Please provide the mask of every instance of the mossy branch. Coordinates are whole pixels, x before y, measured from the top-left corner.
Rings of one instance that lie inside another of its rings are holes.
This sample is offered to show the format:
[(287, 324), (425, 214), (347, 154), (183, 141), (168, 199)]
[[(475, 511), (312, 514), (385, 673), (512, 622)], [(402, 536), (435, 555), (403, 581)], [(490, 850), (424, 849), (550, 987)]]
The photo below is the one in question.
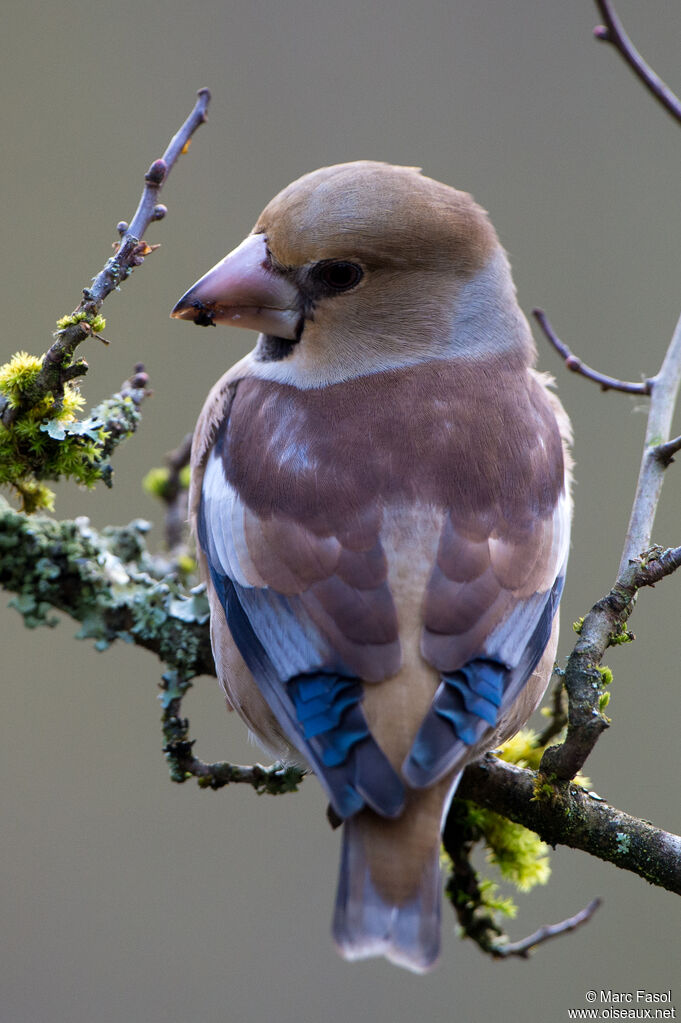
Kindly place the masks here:
[(648, 822), (634, 817), (612, 806), (595, 794), (570, 783), (541, 788), (541, 774), (504, 762), (492, 754), (488, 755), (466, 769), (456, 794), (496, 812), (534, 831), (549, 845), (563, 845), (587, 852), (594, 856), (638, 875), (651, 883), (681, 895), (681, 836), (661, 830)]

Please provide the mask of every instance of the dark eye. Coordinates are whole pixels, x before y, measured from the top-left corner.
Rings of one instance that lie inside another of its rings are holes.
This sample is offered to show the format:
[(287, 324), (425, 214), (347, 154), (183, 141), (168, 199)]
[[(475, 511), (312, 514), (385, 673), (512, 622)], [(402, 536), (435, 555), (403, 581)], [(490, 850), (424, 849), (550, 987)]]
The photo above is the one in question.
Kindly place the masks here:
[(357, 265), (347, 261), (334, 261), (318, 265), (316, 275), (322, 284), (334, 291), (339, 292), (348, 290), (356, 286), (363, 277), (363, 270)]

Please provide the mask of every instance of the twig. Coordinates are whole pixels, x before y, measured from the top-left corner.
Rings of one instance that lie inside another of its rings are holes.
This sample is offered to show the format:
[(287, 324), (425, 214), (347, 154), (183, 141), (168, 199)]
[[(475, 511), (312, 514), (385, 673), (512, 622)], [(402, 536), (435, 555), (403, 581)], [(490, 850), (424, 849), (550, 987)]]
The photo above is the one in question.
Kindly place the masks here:
[(601, 904), (600, 898), (595, 898), (584, 908), (573, 916), (557, 924), (551, 925), (545, 925), (524, 939), (513, 943), (498, 943), (493, 953), (497, 958), (507, 958), (515, 956), (527, 959), (534, 948), (543, 943), (553, 938), (574, 930), (589, 921)]
[(681, 380), (681, 316), (676, 326), (660, 370), (650, 381), (651, 389), (651, 398), (642, 458), (635, 496), (619, 568), (619, 575), (650, 545), (652, 529), (664, 479), (666, 464), (659, 456), (658, 447), (667, 443), (670, 436), (672, 420)]
[[(145, 176), (145, 185), (138, 207), (129, 226), (123, 222), (118, 225), (121, 241), (117, 250), (94, 279), (91, 286), (83, 290), (83, 298), (74, 312), (74, 317), (80, 314), (86, 317), (61, 329), (44, 357), (42, 368), (31, 389), (27, 390), (25, 407), (32, 407), (48, 393), (52, 393), (58, 407), (62, 399), (65, 381), (87, 372), (87, 363), (83, 360), (73, 363), (73, 355), (78, 345), (94, 333), (92, 323), (106, 297), (128, 277), (134, 268), (140, 265), (153, 248), (141, 239), (151, 221), (162, 219), (167, 209), (157, 202), (161, 188), (181, 153), (185, 151), (194, 132), (206, 119), (206, 112), (210, 99), (209, 89), (201, 89), (192, 112), (169, 144), (162, 158), (153, 162)], [(22, 408), (11, 408), (6, 402), (0, 410), (0, 418), (5, 426), (11, 425), (22, 412)]]
[[(564, 744), (546, 749), (539, 768), (543, 775), (559, 781), (570, 779), (580, 770), (601, 733), (610, 723), (602, 712), (603, 680), (598, 667), (609, 644), (617, 641), (633, 608), (638, 588), (653, 584), (681, 564), (681, 547), (666, 551), (649, 545), (666, 469), (681, 446), (681, 437), (669, 440), (673, 415), (681, 380), (681, 316), (678, 321), (659, 372), (640, 385), (616, 381), (586, 368), (556, 336), (544, 313), (535, 309), (535, 315), (549, 340), (565, 359), (567, 366), (598, 382), (605, 388), (612, 387), (632, 393), (648, 393), (650, 398), (645, 440), (636, 490), (616, 582), (608, 596), (596, 604), (584, 620), (579, 639), (569, 659), (565, 674), (569, 705), (568, 728)], [(597, 32), (598, 37), (614, 44), (647, 86), (674, 116), (681, 121), (681, 104), (643, 61), (626, 36), (608, 0), (595, 0), (607, 26)]]
[(162, 727), (165, 743), (163, 748), (169, 767), (171, 779), (178, 783), (183, 783), (191, 777), (195, 777), (200, 788), (216, 790), (231, 784), (248, 784), (259, 793), (278, 795), (297, 790), (306, 773), (302, 768), (278, 762), (267, 768), (259, 764), (244, 766), (227, 762), (207, 763), (194, 756), (193, 749), (195, 740), (189, 739), (189, 719), (182, 716), (182, 701), (192, 684), (188, 675), (174, 667), (163, 674), (161, 683)]
[(652, 451), (655, 457), (662, 463), (665, 468), (669, 466), (674, 460), (673, 456), (681, 450), (681, 435), (662, 444), (657, 445)]
[(646, 380), (639, 383), (623, 381), (603, 374), (587, 366), (559, 339), (554, 330), (544, 311), (538, 308), (533, 310), (533, 314), (548, 340), (564, 360), (567, 368), (599, 384), (603, 391), (612, 390), (628, 393), (646, 395), (650, 394), (650, 381)]
[(605, 24), (597, 26), (594, 30), (594, 35), (598, 40), (612, 44), (644, 85), (676, 121), (681, 122), (681, 101), (645, 61), (626, 34), (610, 0), (594, 0)]

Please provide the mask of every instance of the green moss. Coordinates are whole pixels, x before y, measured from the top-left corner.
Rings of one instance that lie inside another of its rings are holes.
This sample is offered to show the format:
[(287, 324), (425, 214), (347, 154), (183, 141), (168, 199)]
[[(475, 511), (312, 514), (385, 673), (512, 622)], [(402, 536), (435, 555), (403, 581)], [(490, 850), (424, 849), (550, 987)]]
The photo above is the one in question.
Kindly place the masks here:
[(162, 467), (154, 467), (147, 472), (142, 482), (143, 489), (149, 494), (160, 499), (165, 499), (168, 493), (168, 486), (170, 479), (170, 469)]
[(610, 646), (620, 645), (632, 642), (635, 640), (635, 635), (628, 630), (626, 623), (621, 623), (619, 630), (616, 634), (610, 637), (609, 644)]
[[(171, 471), (166, 467), (154, 467), (148, 471), (142, 482), (143, 489), (152, 496), (167, 501), (173, 496), (171, 489)], [(180, 470), (177, 481), (173, 484), (176, 488), (178, 482), (181, 489), (187, 490), (190, 483), (190, 466), (185, 466)]]
[(488, 850), (487, 857), (489, 861), (497, 865), (503, 878), (511, 882), (522, 891), (527, 891), (536, 885), (546, 883), (550, 874), (548, 848), (536, 834), (498, 814), (470, 803), (469, 813), (472, 822), (479, 830), (483, 837)]
[(607, 666), (600, 666), (598, 670), (601, 677), (601, 683), (604, 685), (610, 685), (613, 680), (613, 674), (611, 669)]
[(9, 362), (0, 367), (0, 392), (7, 400), (10, 408), (16, 408), (20, 405), (25, 392), (31, 388), (42, 367), (43, 356), (39, 358), (22, 351), (14, 354)]
[(117, 395), (103, 403), (86, 418), (79, 420), (78, 415), (85, 403), (77, 384), (71, 381), (65, 383), (63, 394), (58, 403), (50, 392), (30, 408), (23, 407), (42, 367), (42, 359), (20, 351), (0, 368), (0, 392), (10, 408), (22, 410), (10, 426), (0, 425), (0, 485), (11, 487), (20, 500), (22, 510), (28, 513), (43, 509), (53, 510), (54, 495), (45, 482), (67, 478), (90, 489), (100, 480), (110, 485), (111, 471), (106, 458), (115, 444), (135, 430), (140, 414), (130, 396)]
[(509, 918), (514, 918), (517, 914), (517, 907), (514, 901), (511, 897), (504, 897), (499, 895), (499, 886), (494, 882), (489, 879), (481, 879), (479, 886), (482, 905), (493, 912), (498, 912)]
[(106, 319), (100, 314), (88, 314), (84, 312), (78, 312), (62, 317), (57, 320), (56, 327), (61, 331), (70, 326), (85, 322), (89, 325), (93, 333), (97, 334), (104, 330), (106, 326)]

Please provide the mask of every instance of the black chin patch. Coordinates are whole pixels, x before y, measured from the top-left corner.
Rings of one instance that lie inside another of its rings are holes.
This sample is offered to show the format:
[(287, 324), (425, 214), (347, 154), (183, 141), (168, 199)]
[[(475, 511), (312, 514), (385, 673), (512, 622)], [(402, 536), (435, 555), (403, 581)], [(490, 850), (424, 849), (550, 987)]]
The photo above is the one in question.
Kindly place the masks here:
[(281, 361), (287, 358), (292, 352), (294, 347), (298, 342), (295, 340), (287, 339), (271, 335), (262, 335), (258, 342), (255, 354), (257, 361), (266, 362)]

